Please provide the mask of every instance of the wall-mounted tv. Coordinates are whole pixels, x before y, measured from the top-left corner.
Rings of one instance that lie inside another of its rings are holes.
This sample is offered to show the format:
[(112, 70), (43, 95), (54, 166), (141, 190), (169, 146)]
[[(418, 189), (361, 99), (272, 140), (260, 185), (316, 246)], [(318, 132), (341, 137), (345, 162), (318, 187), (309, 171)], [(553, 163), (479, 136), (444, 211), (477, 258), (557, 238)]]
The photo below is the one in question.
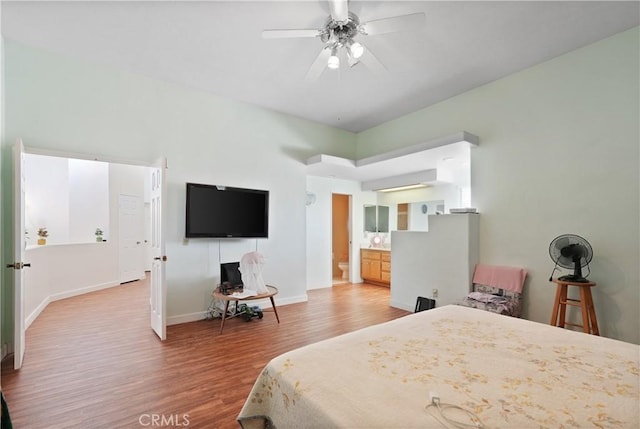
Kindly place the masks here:
[(206, 237), (223, 238), (268, 238), (269, 191), (192, 183), (186, 183), (186, 226), (185, 237), (190, 238)]

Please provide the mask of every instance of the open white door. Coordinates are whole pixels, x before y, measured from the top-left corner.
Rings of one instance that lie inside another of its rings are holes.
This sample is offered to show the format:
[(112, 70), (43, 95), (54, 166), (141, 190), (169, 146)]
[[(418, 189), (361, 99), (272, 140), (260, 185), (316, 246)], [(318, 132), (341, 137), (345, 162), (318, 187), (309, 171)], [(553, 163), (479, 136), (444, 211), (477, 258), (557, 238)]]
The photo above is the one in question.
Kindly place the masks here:
[(165, 195), (165, 180), (166, 158), (161, 158), (152, 166), (151, 181), (151, 243), (152, 265), (150, 275), (150, 306), (150, 314), (151, 326), (161, 340), (166, 340), (166, 294), (165, 263), (167, 259), (165, 252), (165, 244), (164, 231), (165, 233), (164, 205), (166, 200)]
[(21, 368), (25, 351), (25, 325), (24, 282), (23, 268), (31, 265), (23, 263), (25, 256), (25, 232), (24, 209), (25, 208), (23, 155), (24, 149), (22, 141), (18, 139), (14, 148), (14, 231), (13, 235), (14, 245), (14, 263), (7, 264), (7, 268), (14, 268), (14, 340), (13, 344), (14, 352), (14, 368), (17, 369)]

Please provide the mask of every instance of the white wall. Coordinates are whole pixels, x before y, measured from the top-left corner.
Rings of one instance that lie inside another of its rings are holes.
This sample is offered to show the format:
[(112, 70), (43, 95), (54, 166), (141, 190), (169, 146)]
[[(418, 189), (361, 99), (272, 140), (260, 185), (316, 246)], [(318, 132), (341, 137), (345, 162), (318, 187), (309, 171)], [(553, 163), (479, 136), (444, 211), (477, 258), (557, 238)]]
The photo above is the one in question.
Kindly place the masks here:
[(524, 318), (549, 324), (556, 286), (548, 282), (553, 265), (548, 253), (549, 244), (557, 235), (569, 233), (579, 234), (589, 241), (595, 253), (589, 278), (597, 283), (593, 294), (601, 335), (640, 344), (639, 316), (640, 312), (640, 185), (639, 170), (640, 124), (639, 75), (640, 32), (638, 27), (630, 30), (382, 125), (358, 134), (358, 158), (364, 157), (464, 129), (480, 137), (480, 146), (471, 149), (472, 205), (478, 208), (482, 218), (480, 229), (480, 259), (482, 263), (525, 267), (529, 272), (529, 281), (524, 290)]
[(316, 202), (306, 207), (306, 244), (307, 258), (306, 262), (307, 272), (306, 284), (308, 289), (324, 288), (332, 285), (332, 193), (351, 195), (351, 220), (350, 225), (351, 233), (350, 276), (351, 281), (356, 283), (362, 281), (360, 274), (360, 244), (363, 236), (364, 222), (363, 205), (375, 203), (375, 193), (367, 191), (361, 191), (359, 182), (345, 180), (308, 176), (306, 179), (307, 191), (316, 195)]
[[(446, 214), (444, 215), (429, 215), (429, 232), (397, 231), (392, 233), (391, 284), (391, 306), (411, 311), (415, 308), (417, 297), (435, 298), (437, 307), (458, 302), (467, 295), (470, 290), (475, 265), (478, 261), (478, 245), (480, 214)], [(437, 297), (432, 294), (434, 288), (438, 290)]]
[(108, 163), (76, 159), (69, 159), (69, 180), (68, 184), (69, 190), (69, 242), (91, 242), (96, 240), (95, 232), (98, 227), (104, 232), (103, 238), (109, 239), (109, 227), (108, 223), (109, 215), (109, 167)]
[(27, 234), (27, 245), (36, 245), (38, 237), (37, 233), (39, 228), (46, 228), (49, 234), (47, 244), (95, 242), (95, 229), (99, 227), (108, 235), (109, 203), (109, 167), (106, 163), (87, 160), (69, 159), (64, 157), (48, 156), (27, 153), (24, 157), (25, 193), (25, 227)]
[[(242, 251), (257, 249), (268, 258), (263, 273), (266, 282), (279, 287), (278, 303), (306, 300), (306, 159), (318, 153), (333, 153), (339, 156), (353, 157), (355, 136), (347, 132), (137, 75), (122, 73), (7, 41), (5, 70), (8, 89), (5, 96), (7, 138), (3, 142), (3, 186), (11, 182), (12, 166), (5, 160), (11, 145), (19, 135), (31, 147), (150, 162), (163, 155), (168, 159), (167, 188), (167, 314), (170, 320), (185, 320), (202, 316), (210, 302), (210, 295), (219, 280), (219, 263), (224, 258), (238, 258)], [(193, 239), (184, 242), (185, 185), (187, 181), (270, 190), (270, 237), (263, 240), (242, 240), (242, 250), (235, 248), (235, 240)], [(4, 210), (5, 231), (10, 231), (11, 212)], [(5, 188), (2, 201), (12, 192)], [(118, 236), (112, 229), (109, 236)]]
[(62, 158), (39, 156), (25, 156), (25, 229), (28, 234), (28, 245), (35, 245), (38, 238), (37, 232), (39, 228), (46, 228), (48, 232), (47, 243), (58, 243), (69, 242), (69, 166), (67, 160)]

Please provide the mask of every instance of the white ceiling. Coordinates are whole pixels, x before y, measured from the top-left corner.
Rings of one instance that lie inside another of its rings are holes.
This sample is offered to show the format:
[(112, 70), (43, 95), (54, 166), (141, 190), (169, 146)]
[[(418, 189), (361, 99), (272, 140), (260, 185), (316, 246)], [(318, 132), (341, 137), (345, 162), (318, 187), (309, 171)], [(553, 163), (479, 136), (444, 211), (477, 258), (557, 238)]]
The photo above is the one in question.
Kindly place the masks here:
[(8, 39), (126, 71), (139, 73), (355, 132), (364, 130), (637, 25), (640, 15), (638, 2), (552, 2), (506, 2), (364, 1), (352, 0), (348, 6), (363, 22), (422, 11), (426, 14), (426, 26), (420, 31), (357, 37), (388, 69), (378, 76), (361, 64), (351, 69), (344, 67), (337, 71), (326, 70), (316, 82), (307, 83), (303, 77), (323, 46), (318, 38), (262, 40), (262, 29), (320, 29), (330, 13), (326, 0), (300, 1), (206, 1), (202, 2), (154, 1), (133, 2), (123, 1), (14, 2), (2, 1), (2, 34)]

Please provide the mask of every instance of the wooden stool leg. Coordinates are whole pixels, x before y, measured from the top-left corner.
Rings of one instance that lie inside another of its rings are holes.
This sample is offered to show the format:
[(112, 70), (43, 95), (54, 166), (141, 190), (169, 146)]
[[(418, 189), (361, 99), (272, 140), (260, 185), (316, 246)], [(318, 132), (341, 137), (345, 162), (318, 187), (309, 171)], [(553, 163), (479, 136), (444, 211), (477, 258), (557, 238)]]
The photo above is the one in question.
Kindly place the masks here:
[(562, 286), (558, 285), (556, 291), (553, 310), (551, 318), (550, 325), (554, 326), (558, 326), (557, 325), (558, 312), (560, 305), (561, 287)]
[(591, 288), (587, 288), (586, 293), (587, 304), (590, 322), (592, 330), (591, 334), (599, 335), (599, 330), (596, 315), (591, 292)]
[(582, 314), (583, 324), (583, 329), (585, 333), (591, 333), (591, 326), (590, 317), (588, 309), (588, 300), (587, 295), (588, 289), (584, 287), (580, 287), (580, 304)]
[(563, 285), (559, 288), (561, 288), (559, 304), (560, 310), (560, 319), (558, 325), (559, 327), (564, 328), (565, 326), (566, 319), (567, 293), (567, 285)]

